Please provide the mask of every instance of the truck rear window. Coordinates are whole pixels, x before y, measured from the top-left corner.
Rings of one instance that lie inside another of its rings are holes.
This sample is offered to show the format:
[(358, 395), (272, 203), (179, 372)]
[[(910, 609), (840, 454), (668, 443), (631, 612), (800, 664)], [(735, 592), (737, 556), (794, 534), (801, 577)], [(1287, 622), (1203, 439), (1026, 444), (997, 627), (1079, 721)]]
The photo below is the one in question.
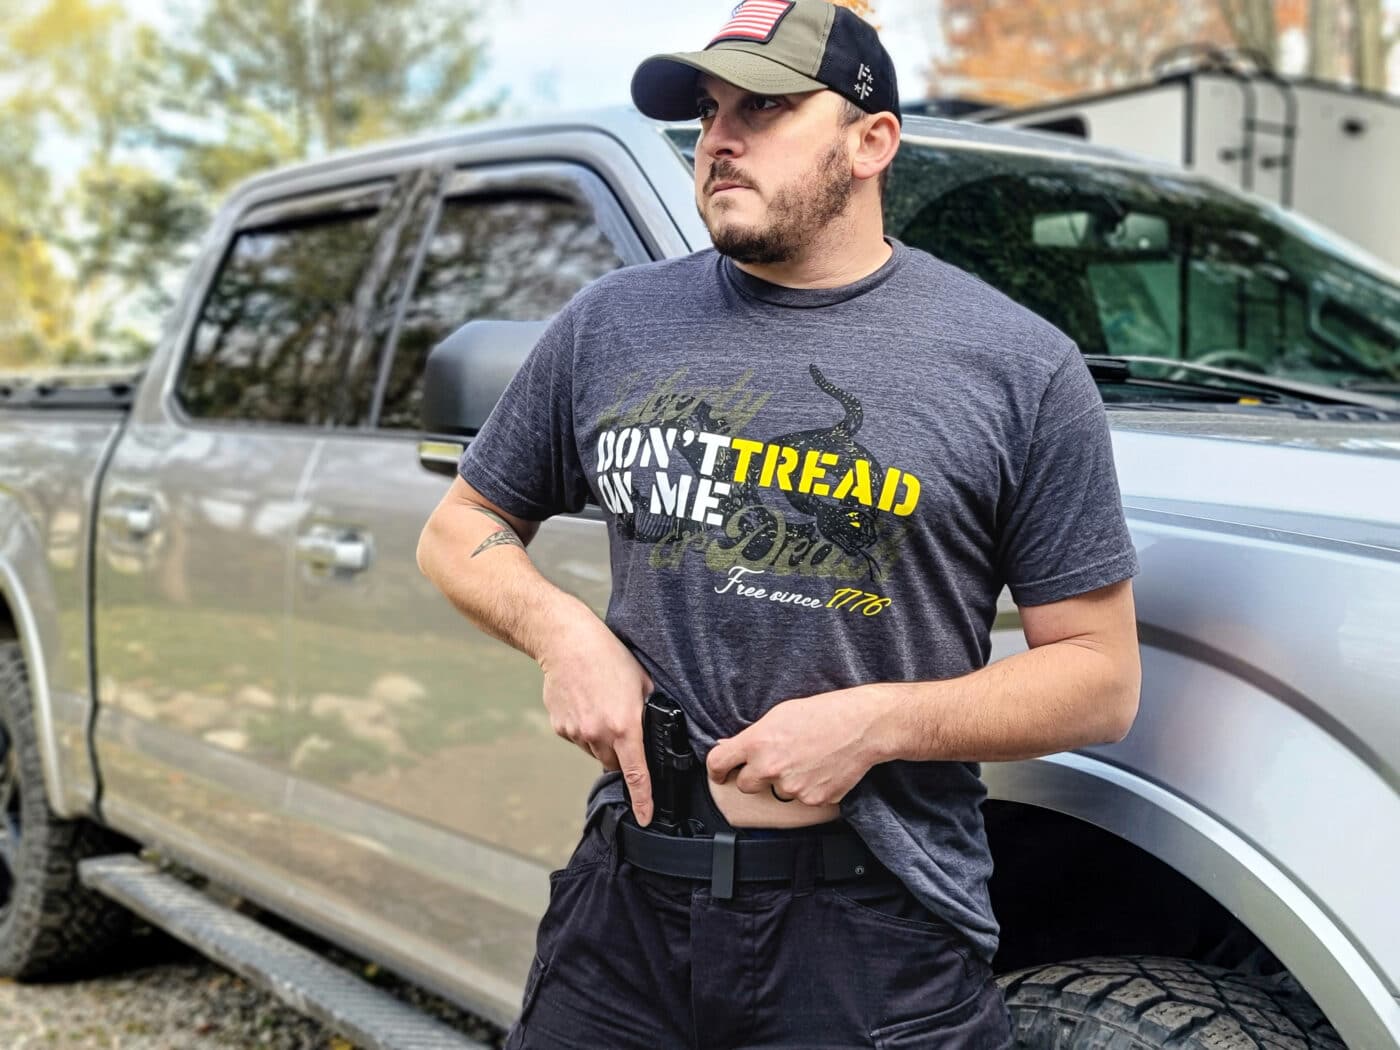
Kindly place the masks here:
[(201, 419), (318, 425), (332, 421), (340, 391), (348, 324), (356, 289), (375, 243), (375, 212), (344, 213), (237, 233), (203, 307), (175, 393), (189, 415)]

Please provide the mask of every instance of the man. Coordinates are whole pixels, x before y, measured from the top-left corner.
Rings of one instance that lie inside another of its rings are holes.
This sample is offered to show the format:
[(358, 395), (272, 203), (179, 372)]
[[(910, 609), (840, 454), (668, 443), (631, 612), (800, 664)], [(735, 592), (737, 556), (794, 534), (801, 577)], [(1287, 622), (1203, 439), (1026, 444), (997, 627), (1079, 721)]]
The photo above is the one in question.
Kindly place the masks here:
[[(824, 0), (746, 0), (705, 51), (648, 58), (632, 81), (637, 107), (661, 120), (700, 116), (695, 198), (715, 248), (606, 276), (585, 289), (554, 320), (467, 451), (418, 548), (419, 565), (475, 624), (538, 660), (553, 729), (597, 758), (605, 770), (588, 798), (586, 831), (567, 866), (551, 876), (551, 896), (510, 1048), (898, 1047), (1006, 1047), (1010, 1020), (989, 966), (999, 934), (986, 889), (992, 865), (981, 821), (980, 761), (1020, 759), (1124, 737), (1136, 713), (1139, 671), (1130, 578), (1139, 569), (1122, 514), (1104, 410), (1078, 349), (1063, 333), (966, 273), (883, 235), (881, 184), (901, 137), (893, 65), (870, 25)], [(582, 508), (589, 495), (607, 511), (614, 590), (605, 622), (538, 575), (524, 549), (545, 517)], [(642, 747), (642, 704), (655, 693), (678, 702), (698, 760), (693, 825), (648, 828), (656, 811)], [(998, 592), (1009, 583), (1031, 649), (987, 667)]]

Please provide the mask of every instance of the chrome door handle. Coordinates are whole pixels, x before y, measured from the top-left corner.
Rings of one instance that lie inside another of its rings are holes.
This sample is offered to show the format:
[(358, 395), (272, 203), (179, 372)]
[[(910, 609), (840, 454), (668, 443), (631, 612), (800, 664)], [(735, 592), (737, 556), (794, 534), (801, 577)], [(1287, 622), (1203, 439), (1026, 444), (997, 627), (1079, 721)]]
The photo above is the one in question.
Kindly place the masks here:
[(315, 532), (297, 537), (297, 558), (317, 569), (336, 570), (351, 573), (363, 571), (368, 567), (370, 560), (370, 548), (364, 538), (354, 534), (338, 536), (320, 532)]
[(154, 531), (158, 517), (157, 511), (154, 505), (149, 503), (121, 503), (104, 508), (103, 519), (110, 525), (124, 532), (128, 537), (138, 539), (143, 538)]

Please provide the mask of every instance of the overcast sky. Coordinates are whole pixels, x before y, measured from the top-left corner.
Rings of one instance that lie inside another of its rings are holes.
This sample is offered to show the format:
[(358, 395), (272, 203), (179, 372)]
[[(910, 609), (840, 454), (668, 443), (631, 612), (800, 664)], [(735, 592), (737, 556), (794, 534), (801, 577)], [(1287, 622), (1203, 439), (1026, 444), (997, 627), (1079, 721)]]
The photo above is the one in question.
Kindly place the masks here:
[[(605, 5), (568, 0), (490, 0), (486, 22), (490, 62), (478, 88), (484, 92), (507, 85), (516, 107), (524, 114), (628, 102), (631, 75), (642, 59), (659, 51), (700, 50), (727, 20), (736, 0), (615, 0)], [(876, 11), (883, 41), (895, 61), (902, 96), (906, 101), (923, 97), (923, 71), (938, 41), (929, 38), (935, 31), (936, 0), (879, 0)]]

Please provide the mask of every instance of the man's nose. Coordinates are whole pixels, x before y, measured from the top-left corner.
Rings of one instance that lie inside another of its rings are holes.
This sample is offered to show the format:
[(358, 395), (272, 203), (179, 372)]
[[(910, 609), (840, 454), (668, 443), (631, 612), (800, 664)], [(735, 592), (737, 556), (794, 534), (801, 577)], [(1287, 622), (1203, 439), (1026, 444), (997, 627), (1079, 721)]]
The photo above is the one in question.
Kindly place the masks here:
[(742, 155), (744, 148), (741, 123), (735, 111), (717, 111), (703, 135), (702, 144), (704, 152), (711, 157), (736, 157)]

